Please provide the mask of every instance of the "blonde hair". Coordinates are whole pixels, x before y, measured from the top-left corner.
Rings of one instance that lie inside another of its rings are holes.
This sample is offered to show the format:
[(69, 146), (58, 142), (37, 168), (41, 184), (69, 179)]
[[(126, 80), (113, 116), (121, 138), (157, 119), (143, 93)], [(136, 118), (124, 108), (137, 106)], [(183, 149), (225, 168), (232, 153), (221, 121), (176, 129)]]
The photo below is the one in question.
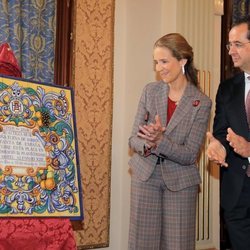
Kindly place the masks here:
[(193, 50), (192, 48), (183, 36), (178, 33), (172, 33), (165, 35), (160, 38), (155, 42), (154, 47), (154, 48), (159, 47), (163, 47), (167, 48), (171, 51), (173, 56), (179, 61), (182, 59), (187, 59), (187, 62), (184, 67), (185, 69), (185, 74), (189, 82), (193, 84), (198, 87), (198, 79), (197, 77), (198, 71), (195, 67), (193, 61)]

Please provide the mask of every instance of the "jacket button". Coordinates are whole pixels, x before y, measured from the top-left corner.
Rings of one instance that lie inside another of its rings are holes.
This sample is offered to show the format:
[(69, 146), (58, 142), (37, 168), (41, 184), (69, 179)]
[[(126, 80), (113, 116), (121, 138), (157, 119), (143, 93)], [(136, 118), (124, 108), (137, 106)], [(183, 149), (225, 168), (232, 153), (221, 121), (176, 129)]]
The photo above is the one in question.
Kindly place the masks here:
[(244, 169), (248, 168), (244, 165), (242, 167), (242, 169), (246, 170)]

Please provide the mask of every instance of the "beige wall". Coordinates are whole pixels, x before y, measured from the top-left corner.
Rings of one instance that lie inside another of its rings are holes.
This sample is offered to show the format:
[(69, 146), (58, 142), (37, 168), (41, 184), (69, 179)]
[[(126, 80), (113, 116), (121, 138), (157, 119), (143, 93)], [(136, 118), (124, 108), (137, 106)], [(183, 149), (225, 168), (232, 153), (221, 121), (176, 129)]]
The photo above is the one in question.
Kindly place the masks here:
[[(201, 0), (146, 0), (116, 0), (115, 17), (115, 36), (114, 59), (114, 92), (113, 115), (112, 161), (111, 186), (111, 210), (110, 233), (110, 246), (103, 249), (118, 250), (126, 250), (127, 246), (129, 218), (130, 177), (128, 173), (128, 160), (129, 160), (127, 143), (137, 106), (138, 101), (143, 87), (147, 83), (154, 80), (154, 74), (152, 60), (152, 47), (154, 42), (157, 38), (165, 33), (174, 32), (180, 28), (180, 14), (185, 3), (190, 2), (197, 3), (206, 2), (204, 9), (208, 12), (206, 4), (210, 5), (213, 4), (213, 0), (199, 1)], [(208, 69), (213, 72), (213, 78), (212, 89), (217, 89), (219, 75), (219, 65), (220, 21), (220, 17), (212, 15), (212, 23), (209, 27), (213, 33), (212, 44), (215, 48), (211, 59), (213, 67)], [(215, 179), (212, 194), (213, 206), (214, 222), (212, 226), (213, 234), (210, 246), (218, 248), (219, 243), (218, 232), (218, 180)], [(212, 90), (212, 95), (216, 92)]]
[(123, 250), (127, 249), (127, 245), (129, 218), (130, 177), (128, 173), (128, 138), (130, 134), (132, 125), (138, 102), (142, 89), (147, 82), (154, 80), (154, 75), (152, 59), (152, 47), (155, 40), (161, 33), (161, 5), (161, 0), (155, 0), (147, 1), (141, 0), (137, 1), (133, 0), (116, 0), (115, 19), (115, 35), (114, 68), (114, 94), (113, 117), (113, 137), (111, 187), (111, 213), (110, 236), (110, 247), (107, 249), (118, 250)]

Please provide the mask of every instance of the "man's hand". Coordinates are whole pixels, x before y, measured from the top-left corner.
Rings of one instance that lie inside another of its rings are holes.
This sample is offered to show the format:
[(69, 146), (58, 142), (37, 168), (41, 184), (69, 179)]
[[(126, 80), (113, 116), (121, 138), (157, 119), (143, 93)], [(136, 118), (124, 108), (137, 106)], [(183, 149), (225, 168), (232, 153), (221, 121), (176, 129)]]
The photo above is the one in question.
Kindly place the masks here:
[(228, 128), (227, 131), (228, 133), (226, 138), (229, 143), (229, 145), (233, 148), (235, 152), (243, 157), (250, 157), (250, 143), (241, 136), (237, 135), (231, 128)]
[(206, 153), (210, 161), (212, 161), (219, 165), (223, 166), (228, 167), (228, 165), (225, 161), (226, 157), (226, 151), (224, 147), (220, 142), (220, 141), (215, 138), (212, 134), (211, 132), (207, 132), (207, 139), (209, 140), (209, 144), (207, 148)]

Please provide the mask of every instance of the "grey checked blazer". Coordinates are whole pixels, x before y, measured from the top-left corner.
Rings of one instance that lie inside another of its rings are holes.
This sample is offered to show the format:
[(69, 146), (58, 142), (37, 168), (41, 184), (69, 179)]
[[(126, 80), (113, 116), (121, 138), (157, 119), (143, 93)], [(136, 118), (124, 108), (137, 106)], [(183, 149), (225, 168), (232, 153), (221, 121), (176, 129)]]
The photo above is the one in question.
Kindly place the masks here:
[[(177, 191), (200, 183), (201, 179), (196, 164), (197, 158), (206, 133), (212, 103), (211, 100), (192, 84), (188, 84), (180, 101), (169, 123), (166, 128), (163, 139), (156, 149), (151, 152), (154, 153), (146, 157), (144, 155), (144, 147), (145, 141), (137, 136), (139, 125), (152, 122), (154, 123), (155, 115), (159, 115), (163, 125), (167, 120), (167, 113), (169, 85), (162, 81), (147, 84), (144, 89), (140, 100), (131, 135), (129, 139), (129, 146), (133, 149), (134, 153), (129, 162), (133, 173), (142, 181), (146, 181), (150, 176), (156, 166), (157, 156), (161, 156), (164, 160), (161, 165), (164, 180), (168, 188), (173, 191)], [(145, 117), (149, 119), (145, 123)]]

